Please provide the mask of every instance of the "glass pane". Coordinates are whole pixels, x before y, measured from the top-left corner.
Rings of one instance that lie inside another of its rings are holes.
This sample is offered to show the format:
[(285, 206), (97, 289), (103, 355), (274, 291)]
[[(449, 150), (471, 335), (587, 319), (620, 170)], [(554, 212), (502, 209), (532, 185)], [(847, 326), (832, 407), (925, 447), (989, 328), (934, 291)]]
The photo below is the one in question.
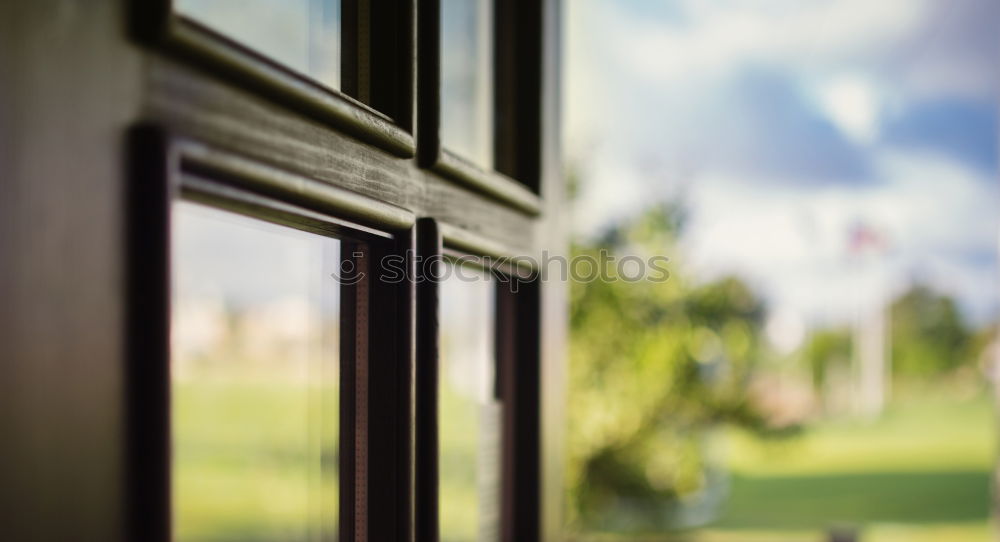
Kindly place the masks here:
[(502, 409), (495, 393), (495, 305), (494, 284), (488, 276), (470, 268), (449, 266), (447, 278), (440, 285), (441, 312), (440, 316), (441, 336), (439, 379), (439, 458), (440, 542), (497, 542), (500, 504), (500, 444)]
[(177, 11), (275, 60), (332, 88), (340, 88), (341, 22), (341, 0), (174, 0)]
[(488, 0), (441, 0), (441, 137), (443, 146), (487, 168), (493, 168), (493, 30), (492, 3)]
[(333, 274), (341, 256), (339, 241), (189, 203), (178, 203), (174, 209), (171, 387), (172, 391), (173, 503), (175, 537), (180, 541), (280, 540), (285, 541), (326, 540), (335, 538), (338, 506), (339, 290)]

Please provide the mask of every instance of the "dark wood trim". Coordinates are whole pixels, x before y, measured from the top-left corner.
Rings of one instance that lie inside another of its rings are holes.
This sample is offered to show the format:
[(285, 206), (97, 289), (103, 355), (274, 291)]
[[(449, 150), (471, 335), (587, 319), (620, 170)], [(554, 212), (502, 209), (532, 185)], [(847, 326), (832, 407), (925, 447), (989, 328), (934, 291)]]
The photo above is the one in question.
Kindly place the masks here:
[[(443, 261), (456, 265), (473, 268), (492, 276), (497, 280), (505, 284), (514, 281), (521, 281), (532, 280), (534, 273), (525, 267), (519, 267), (506, 258), (497, 258), (488, 255), (484, 256), (475, 255), (446, 246), (443, 251)], [(517, 288), (513, 284), (511, 288)]]
[[(415, 0), (368, 0), (373, 17), (370, 21), (370, 74), (371, 82), (370, 97), (372, 106), (381, 111), (391, 111), (396, 123), (412, 135), (414, 126), (416, 55)], [(409, 157), (415, 156), (415, 143), (411, 137)]]
[[(513, 158), (515, 146), (510, 145), (513, 140), (507, 133), (525, 124), (523, 120), (516, 126), (496, 120), (511, 115), (510, 108), (518, 106), (506, 91), (501, 92), (504, 106), (495, 113), (495, 143), (506, 158), (495, 163), (506, 173), (514, 175), (514, 179), (497, 171), (488, 170), (461, 157), (442, 147), (440, 135), (441, 114), (440, 99), (440, 0), (418, 0), (418, 53), (419, 69), (417, 81), (417, 156), (420, 166), (434, 171), (449, 180), (463, 185), (511, 206), (531, 216), (539, 216), (542, 205), (537, 190), (538, 172), (529, 173), (526, 167), (517, 167)], [(506, 58), (496, 60), (495, 73), (513, 77), (513, 73), (499, 67), (510, 60)], [(510, 47), (497, 43), (494, 49), (499, 53), (507, 51)], [(531, 144), (532, 138), (527, 136), (523, 143), (516, 146), (518, 150)], [(512, 39), (511, 35), (505, 34), (495, 38)], [(526, 115), (532, 112), (529, 108), (519, 115)], [(517, 175), (531, 173), (523, 179)], [(499, 91), (505, 86), (497, 82)], [(495, 107), (502, 103), (497, 100)]]
[(523, 211), (418, 167), (415, 161), (398, 159), (320, 124), (290, 113), (249, 93), (213, 78), (203, 76), (191, 67), (166, 56), (150, 55), (145, 74), (145, 84), (148, 91), (143, 113), (148, 120), (169, 128), (171, 132), (214, 147), (236, 151), (241, 155), (266, 164), (404, 208), (421, 216), (433, 216), (511, 245), (532, 248), (535, 221)]
[[(415, 48), (414, 5), (413, 0), (342, 0), (342, 78), (341, 85), (343, 92), (370, 106), (376, 110), (388, 112), (400, 127), (412, 134), (414, 125), (414, 54)], [(410, 157), (415, 152), (411, 144)]]
[(540, 380), (540, 352), (539, 281), (512, 278), (517, 284), (502, 280), (497, 283), (497, 339), (498, 389), (504, 403), (503, 436), (503, 476), (504, 482), (502, 497), (503, 516), (501, 541), (510, 542), (538, 542), (540, 534), (540, 440), (539, 436)]
[(440, 0), (416, 0), (417, 10), (417, 102), (416, 151), (418, 163), (421, 167), (431, 168), (438, 162), (441, 148), (440, 133), (440, 7)]
[[(239, 86), (249, 88), (266, 97), (334, 127), (365, 142), (379, 147), (399, 157), (408, 158), (415, 156), (415, 142), (410, 130), (412, 112), (405, 104), (411, 101), (408, 85), (402, 84), (394, 88), (401, 96), (383, 100), (385, 104), (401, 107), (400, 111), (390, 111), (386, 114), (276, 62), (244, 45), (236, 42), (188, 18), (173, 13), (169, 0), (131, 0), (131, 32), (139, 42), (164, 50), (204, 68), (214, 76), (224, 77)], [(386, 68), (398, 68), (400, 61)], [(404, 44), (408, 41), (404, 38), (399, 41)]]
[(185, 172), (180, 175), (179, 190), (184, 199), (268, 221), (274, 223), (325, 236), (333, 236), (374, 241), (394, 238), (393, 234), (386, 231), (371, 228), (352, 222), (309, 210), (223, 183)]
[(531, 216), (538, 216), (541, 211), (541, 201), (537, 194), (532, 192), (522, 184), (498, 172), (486, 170), (458, 155), (443, 148), (438, 155), (438, 159), (432, 167), (434, 171), (441, 174), (449, 179), (463, 184), (468, 187), (497, 199)]
[(322, 213), (343, 217), (378, 228), (398, 231), (408, 229), (416, 222), (413, 213), (395, 206), (321, 182), (224, 151), (189, 140), (178, 140), (174, 141), (181, 164), (185, 171), (250, 190)]
[[(174, 201), (192, 200), (264, 220), (343, 239), (344, 252), (365, 275), (359, 284), (342, 286), (342, 336), (355, 338), (341, 341), (341, 476), (340, 537), (344, 540), (394, 540), (411, 542), (414, 517), (414, 413), (415, 359), (413, 267), (413, 217), (388, 205), (328, 186), (327, 197), (301, 196), (309, 180), (186, 140), (171, 137), (158, 127), (145, 125), (132, 130), (129, 141), (129, 202), (127, 290), (128, 324), (126, 400), (128, 416), (127, 462), (128, 532), (130, 539), (169, 542), (171, 536), (170, 311), (170, 249), (171, 207)], [(388, 256), (402, 257), (407, 273), (395, 278), (382, 267)], [(366, 221), (368, 228), (325, 213)], [(300, 187), (296, 189), (274, 190), (285, 185)]]
[(536, 195), (540, 193), (541, 126), (542, 112), (541, 108), (543, 64), (542, 59), (543, 35), (542, 27), (544, 3), (538, 0), (497, 0), (494, 14), (496, 43), (495, 50), (495, 120), (494, 157), (496, 170), (511, 178), (516, 179)]
[(154, 126), (139, 126), (130, 131), (128, 141), (127, 226), (126, 253), (126, 390), (126, 499), (127, 512), (126, 533), (128, 539), (155, 542), (170, 542), (171, 536), (170, 343), (170, 208), (175, 192), (171, 178), (174, 162), (166, 135)]
[(440, 265), (442, 249), (442, 239), (434, 219), (422, 218), (417, 221), (416, 234), (416, 252), (419, 262), (416, 278), (417, 305), (416, 364), (416, 431), (419, 436), (416, 445), (416, 511), (415, 525), (416, 539), (421, 542), (439, 542), (438, 477), (438, 365), (439, 345), (438, 282), (427, 278), (439, 275), (436, 266)]
[[(195, 23), (173, 15), (170, 0), (93, 0), (85, 9), (63, 10), (54, 2), (0, 2), (0, 56), (11, 75), (0, 83), (6, 122), (0, 123), (0, 169), (12, 195), (0, 199), (6, 235), (0, 236), (8, 261), (0, 281), (10, 316), (1, 345), (10, 425), (4, 431), (11, 463), (20, 465), (5, 488), (10, 506), (4, 539), (170, 540), (169, 383), (164, 373), (169, 363), (169, 202), (179, 196), (324, 234), (352, 234), (386, 252), (413, 245), (415, 215), (438, 219), (437, 245), (448, 239), (447, 251), (512, 256), (546, 248), (557, 254), (565, 250), (559, 147), (559, 59), (561, 0), (540, 0), (542, 57), (539, 188), (530, 199), (519, 189), (534, 190), (529, 167), (505, 153), (530, 152), (532, 134), (513, 142), (505, 138), (532, 128), (530, 113), (497, 138), (496, 171), (433, 171), (442, 154), (438, 137), (438, 0), (401, 0), (395, 40), (374, 39), (368, 62), (381, 67), (364, 101), (327, 88)], [(387, 465), (394, 489), (354, 471), (349, 480), (369, 497), (341, 517), (364, 526), (344, 541), (371, 538), (370, 521), (391, 540), (411, 540), (420, 501), (410, 491), (416, 476), (413, 428), (403, 427), (422, 399), (414, 390), (413, 339), (392, 333), (396, 346), (380, 345), (366, 356), (383, 393), (399, 393), (386, 405), (355, 397), (349, 433), (367, 447), (367, 424), (385, 424), (370, 441), (396, 443), (394, 451), (377, 452), (365, 472)], [(565, 284), (546, 284), (539, 288), (545, 326), (541, 371), (543, 527), (545, 540), (561, 540)], [(372, 284), (374, 299), (362, 292), (352, 307), (383, 308), (396, 296), (390, 315), (354, 332), (369, 342), (389, 339), (378, 330), (412, 334), (415, 323), (412, 289)], [(531, 92), (498, 87), (498, 108), (523, 107), (503, 104)], [(379, 99), (379, 85), (395, 86), (400, 91)], [(533, 75), (515, 69), (527, 89)], [(387, 7), (392, 0), (354, 0)], [(81, 262), (67, 274), (65, 261)], [(365, 371), (350, 380), (369, 381)], [(151, 125), (128, 131), (137, 121)], [(37, 39), (50, 33), (64, 39)]]
[(417, 456), (416, 447), (420, 434), (417, 430), (417, 350), (418, 294), (415, 279), (416, 275), (418, 232), (416, 224), (397, 245), (398, 250), (405, 248), (405, 259), (406, 277), (402, 284), (398, 286), (398, 295), (404, 299), (399, 318), (399, 331), (401, 350), (399, 357), (399, 385), (402, 392), (398, 414), (398, 424), (402, 446), (399, 460), (404, 475), (400, 487), (396, 488), (403, 523), (399, 539), (403, 542), (418, 542), (416, 519), (418, 498), (417, 491)]
[[(389, 240), (370, 243), (347, 242), (344, 246), (356, 268), (366, 278), (354, 286), (344, 284), (342, 302), (342, 334), (355, 340), (343, 342), (342, 359), (354, 362), (343, 364), (345, 385), (342, 392), (340, 539), (361, 542), (377, 540), (413, 541), (414, 505), (414, 415), (415, 359), (413, 321), (415, 308), (412, 275), (412, 231)], [(383, 266), (390, 255), (404, 259), (405, 277), (390, 275)]]
[(367, 494), (358, 494), (356, 498), (367, 502), (366, 537), (354, 540), (393, 541), (411, 542), (413, 538), (413, 512), (414, 508), (413, 464), (414, 352), (411, 326), (414, 307), (414, 295), (410, 254), (404, 257), (409, 274), (401, 279), (385, 272), (381, 266), (388, 256), (400, 256), (412, 247), (412, 237), (406, 234), (390, 245), (371, 245), (371, 287), (368, 314), (358, 316), (359, 321), (364, 315), (369, 321), (368, 395), (366, 404), (358, 403), (368, 410), (367, 454)]
[(510, 269), (510, 273), (526, 278), (531, 276), (538, 271), (538, 262), (520, 250), (510, 247), (464, 229), (442, 222), (437, 222), (437, 226), (443, 241), (444, 253), (454, 256), (462, 254), (472, 256), (474, 260), (469, 263), (482, 265), (481, 259), (489, 258), (492, 264), (501, 263)]
[(513, 525), (517, 513), (516, 490), (519, 485), (515, 477), (520, 475), (522, 458), (518, 457), (515, 444), (518, 440), (519, 425), (516, 416), (519, 411), (515, 392), (518, 386), (517, 380), (517, 364), (518, 337), (516, 332), (517, 298), (504, 282), (497, 282), (494, 291), (495, 300), (494, 358), (496, 379), (494, 393), (502, 405), (503, 413), (500, 430), (501, 434), (501, 484), (499, 502), (501, 509), (500, 542), (520, 542), (512, 537), (516, 530)]
[[(364, 522), (358, 520), (366, 517), (367, 500), (362, 498), (343, 498), (347, 495), (354, 497), (363, 495), (367, 484), (367, 431), (368, 425), (367, 410), (358, 406), (367, 403), (368, 393), (368, 368), (367, 319), (358, 316), (367, 314), (369, 294), (369, 284), (365, 279), (356, 284), (342, 286), (340, 308), (341, 335), (340, 348), (341, 370), (339, 472), (340, 486), (338, 519), (339, 540), (365, 540), (366, 530)], [(343, 243), (343, 251), (342, 260), (350, 260), (359, 272), (366, 273), (368, 261), (364, 256), (364, 245), (353, 243)], [(353, 363), (343, 363), (343, 360), (353, 360)]]
[(362, 67), (367, 67), (370, 61), (368, 57), (370, 36), (368, 20), (368, 11), (369, 3), (365, 0), (341, 0), (341, 39), (342, 47), (341, 70), (341, 88), (344, 93), (355, 97), (363, 103), (369, 101), (369, 79), (366, 72)]
[[(497, 372), (496, 393), (502, 405), (501, 497), (501, 541), (506, 542), (536, 542), (539, 538), (540, 469), (539, 450), (539, 395), (540, 391), (539, 350), (538, 276), (533, 268), (521, 269), (514, 267), (499, 270), (495, 264), (483, 265), (486, 258), (512, 257), (516, 254), (479, 239), (473, 241), (459, 234), (460, 230), (445, 226), (430, 218), (422, 218), (417, 221), (417, 252), (421, 266), (417, 271), (417, 382), (416, 427), (421, 439), (417, 441), (416, 530), (419, 541), (435, 542), (439, 541), (438, 476), (438, 381), (440, 336), (438, 266), (448, 259), (457, 265), (477, 266), (493, 274), (496, 279), (496, 321), (495, 336)], [(518, 274), (503, 274), (508, 270)]]

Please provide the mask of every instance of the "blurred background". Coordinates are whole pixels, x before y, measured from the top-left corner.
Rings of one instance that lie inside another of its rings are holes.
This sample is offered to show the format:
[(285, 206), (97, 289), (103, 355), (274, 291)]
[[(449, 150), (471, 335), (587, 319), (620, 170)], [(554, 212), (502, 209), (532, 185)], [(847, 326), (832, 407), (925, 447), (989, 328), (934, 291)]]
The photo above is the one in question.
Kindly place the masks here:
[(993, 540), (990, 507), (996, 436), (993, 396), (998, 318), (997, 110), (1000, 3), (989, 0), (576, 0), (565, 2), (565, 133), (575, 254), (664, 255), (670, 258), (668, 282), (581, 282), (572, 284), (568, 501), (571, 534), (578, 540), (808, 541), (853, 536), (865, 541)]

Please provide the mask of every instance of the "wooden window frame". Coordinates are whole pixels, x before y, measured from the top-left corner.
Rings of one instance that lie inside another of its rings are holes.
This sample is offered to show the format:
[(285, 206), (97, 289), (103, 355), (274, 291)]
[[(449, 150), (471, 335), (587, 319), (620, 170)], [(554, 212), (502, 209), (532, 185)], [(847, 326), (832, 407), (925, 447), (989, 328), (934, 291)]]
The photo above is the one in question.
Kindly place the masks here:
[(440, 133), (441, 119), (441, 64), (440, 59), (441, 37), (440, 21), (442, 0), (418, 0), (418, 37), (419, 69), (417, 81), (418, 91), (417, 155), (420, 165), (477, 191), (487, 194), (532, 216), (541, 214), (540, 188), (541, 170), (542, 28), (544, 3), (537, 0), (493, 0), (494, 42), (493, 165), (488, 168), (474, 163), (443, 146)]
[[(169, 299), (163, 285), (169, 283), (169, 206), (182, 190), (229, 202), (239, 201), (297, 217), (393, 234), (392, 247), (371, 251), (371, 263), (388, 254), (467, 255), (513, 261), (500, 272), (520, 285), (515, 295), (502, 280), (497, 282), (497, 353), (504, 415), (502, 425), (501, 541), (536, 542), (542, 531), (542, 475), (542, 382), (540, 312), (543, 301), (537, 268), (520, 257), (531, 243), (527, 229), (515, 237), (520, 249), (505, 245), (497, 234), (438, 214), (463, 202), (532, 222), (542, 214), (542, 119), (543, 13), (553, 3), (530, 0), (495, 1), (494, 169), (484, 169), (440, 147), (439, 0), (408, 0), (396, 5), (401, 24), (417, 22), (419, 42), (415, 59), (412, 29), (399, 40), (383, 40), (376, 34), (359, 35), (372, 6), (392, 0), (343, 0), (345, 18), (362, 22), (343, 25), (344, 39), (356, 44), (357, 55), (347, 55), (345, 73), (358, 73), (378, 62), (407, 89), (395, 96), (404, 115), (399, 122), (347, 95), (364, 93), (361, 76), (342, 80), (343, 92), (328, 88), (172, 11), (171, 0), (130, 1), (132, 35), (153, 50), (203, 70), (200, 75), (270, 101), (376, 147), (356, 151), (363, 163), (387, 151), (395, 157), (417, 159), (392, 173), (448, 197), (442, 205), (417, 207), (434, 218), (417, 218), (394, 193), (364, 189), (365, 195), (344, 189), (346, 179), (314, 178), (315, 158), (290, 161), (263, 153), (280, 168), (260, 163), (262, 147), (253, 146), (254, 160), (223, 149), (229, 138), (177, 137), (149, 124), (134, 130), (131, 138), (129, 272), (130, 325), (128, 394), (130, 535), (137, 540), (170, 541), (169, 404), (169, 354), (153, 354), (157, 347), (168, 353)], [(341, 539), (347, 541), (385, 540), (438, 542), (437, 485), (437, 286), (409, 281), (404, 285), (371, 284), (368, 307), (392, 307), (391, 315), (357, 331), (367, 338), (367, 374), (353, 376), (365, 382), (341, 411), (342, 429), (357, 423), (353, 436), (360, 444), (343, 474), (359, 465), (364, 482), (342, 490)], [(171, 110), (161, 110), (152, 119), (157, 127), (170, 122)], [(413, 260), (407, 260), (408, 278), (419, 276)], [(402, 57), (406, 67), (393, 64)], [(341, 439), (342, 452), (350, 439)]]
[[(402, 158), (415, 156), (413, 94), (413, 5), (405, 0), (342, 0), (342, 42), (349, 45), (342, 49), (342, 90), (333, 89), (254, 50), (251, 44), (241, 43), (175, 11), (172, 0), (130, 0), (130, 32), (139, 43), (158, 48), (208, 70), (239, 87), (246, 87), (267, 98), (319, 120)], [(381, 18), (373, 22), (372, 13), (379, 13)]]
[(405, 210), (240, 157), (235, 154), (167, 134), (157, 127), (141, 126), (132, 130), (129, 141), (130, 192), (127, 236), (128, 270), (127, 413), (127, 490), (130, 520), (126, 528), (130, 540), (172, 541), (171, 493), (170, 304), (171, 215), (174, 202), (189, 201), (271, 222), (365, 246), (364, 255), (354, 263), (368, 275), (358, 286), (342, 288), (341, 337), (355, 337), (354, 341), (341, 340), (341, 361), (339, 533), (340, 540), (408, 540), (412, 523), (413, 469), (414, 352), (413, 348), (414, 296), (412, 280), (388, 280), (373, 264), (391, 255), (401, 258), (407, 270), (412, 263), (415, 217)]
[(533, 263), (519, 256), (518, 252), (431, 218), (420, 218), (416, 229), (418, 265), (417, 286), (416, 430), (419, 437), (416, 444), (416, 535), (421, 542), (440, 541), (438, 408), (440, 355), (439, 286), (433, 267), (447, 261), (454, 265), (469, 265), (490, 274), (495, 278), (495, 345), (496, 377), (502, 409), (501, 434), (500, 540), (504, 542), (537, 542), (540, 531), (540, 399), (541, 367), (540, 363), (539, 274)]
[[(379, 35), (344, 37), (368, 43), (370, 55), (357, 66), (385, 65), (381, 58), (407, 52), (398, 68), (384, 68), (399, 79), (400, 113), (354, 101), (349, 76), (341, 79), (345, 92), (334, 92), (231, 41), (174, 17), (169, 0), (95, 0), (73, 10), (54, 2), (0, 2), (6, 32), (0, 32), (8, 75), (0, 89), (17, 114), (4, 119), (2, 171), (11, 196), (3, 200), (8, 268), (0, 280), (13, 321), (0, 347), (9, 388), (8, 457), (19, 468), (5, 488), (11, 497), (4, 539), (164, 541), (170, 539), (168, 366), (170, 205), (179, 166), (194, 167), (218, 184), (313, 213), (398, 232), (398, 250), (411, 239), (413, 216), (437, 218), (453, 249), (474, 238), (509, 254), (564, 254), (567, 248), (559, 149), (560, 35), (562, 0), (536, 0), (543, 14), (540, 34), (518, 16), (519, 39), (543, 43), (535, 58), (503, 65), (515, 71), (524, 87), (517, 94), (536, 101), (538, 116), (518, 105), (517, 126), (497, 128), (517, 135), (518, 167), (497, 151), (498, 181), (457, 180), (415, 159), (418, 143), (426, 158), (436, 139), (437, 77), (425, 71), (437, 64), (436, 36), (423, 32), (431, 47), (415, 48), (416, 5), (433, 0), (400, 0), (398, 40), (383, 41)], [(541, 539), (561, 539), (566, 284), (552, 281), (535, 290), (544, 311), (540, 448), (541, 474), (520, 470), (513, 483), (542, 484)], [(379, 503), (360, 537), (389, 542), (414, 542), (413, 458), (370, 456), (372, 464), (393, 464), (365, 501)], [(413, 399), (411, 359), (415, 305), (410, 286), (395, 290), (396, 314), (397, 353), (376, 350), (382, 396), (393, 396), (392, 403), (368, 402), (365, 413), (379, 407), (399, 415)], [(412, 454), (414, 413), (378, 426), (382, 439), (399, 441), (402, 455)], [(528, 515), (513, 514), (518, 525), (529, 525)], [(540, 156), (537, 173), (525, 152)], [(503, 103), (506, 87), (498, 86), (494, 95)], [(424, 77), (421, 95), (414, 86), (416, 76)], [(67, 273), (67, 260), (82, 262)], [(537, 532), (516, 539), (532, 541)]]

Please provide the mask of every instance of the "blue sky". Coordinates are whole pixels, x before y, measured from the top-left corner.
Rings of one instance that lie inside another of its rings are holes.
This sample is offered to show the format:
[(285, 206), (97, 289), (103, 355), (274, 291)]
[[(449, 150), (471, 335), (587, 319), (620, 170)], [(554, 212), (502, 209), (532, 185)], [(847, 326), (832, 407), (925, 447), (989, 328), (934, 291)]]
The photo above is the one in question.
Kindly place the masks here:
[[(1000, 1), (978, 0), (568, 0), (565, 82), (567, 159), (583, 175), (583, 192), (574, 209), (574, 229), (586, 236), (660, 198), (684, 198), (692, 215), (678, 254), (669, 254), (676, 265), (704, 280), (736, 272), (757, 287), (775, 310), (811, 324), (845, 321), (858, 311), (878, 306), (918, 280), (957, 297), (970, 317), (981, 322), (998, 314), (998, 268), (997, 97), (1000, 90)], [(848, 249), (850, 232), (862, 226), (883, 238), (882, 246), (859, 254)]]

